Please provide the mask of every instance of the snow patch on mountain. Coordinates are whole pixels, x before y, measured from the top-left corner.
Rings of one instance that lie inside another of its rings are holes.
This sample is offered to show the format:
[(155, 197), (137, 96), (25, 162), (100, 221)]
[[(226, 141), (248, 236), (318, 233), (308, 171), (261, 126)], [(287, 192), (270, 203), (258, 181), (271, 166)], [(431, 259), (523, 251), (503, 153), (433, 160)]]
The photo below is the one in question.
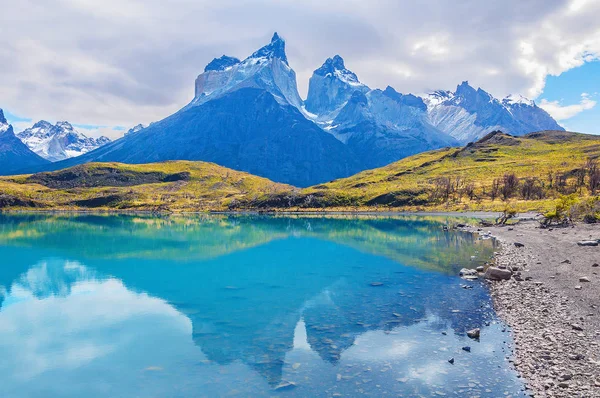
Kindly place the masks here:
[(98, 138), (88, 137), (78, 131), (69, 123), (65, 121), (58, 122), (54, 125), (46, 121), (42, 120), (33, 125), (32, 127), (24, 130), (17, 134), (18, 138), (34, 152), (45, 159), (54, 162), (82, 155), (110, 142), (109, 138), (102, 136)]

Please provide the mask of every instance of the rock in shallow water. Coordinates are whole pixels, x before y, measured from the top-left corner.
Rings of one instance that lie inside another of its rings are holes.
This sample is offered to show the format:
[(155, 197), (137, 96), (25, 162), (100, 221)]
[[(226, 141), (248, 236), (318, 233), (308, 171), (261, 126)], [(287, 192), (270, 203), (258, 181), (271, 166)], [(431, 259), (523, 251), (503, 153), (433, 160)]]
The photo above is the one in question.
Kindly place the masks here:
[(467, 331), (467, 336), (473, 339), (479, 339), (480, 335), (480, 329), (478, 328), (474, 328), (474, 329)]

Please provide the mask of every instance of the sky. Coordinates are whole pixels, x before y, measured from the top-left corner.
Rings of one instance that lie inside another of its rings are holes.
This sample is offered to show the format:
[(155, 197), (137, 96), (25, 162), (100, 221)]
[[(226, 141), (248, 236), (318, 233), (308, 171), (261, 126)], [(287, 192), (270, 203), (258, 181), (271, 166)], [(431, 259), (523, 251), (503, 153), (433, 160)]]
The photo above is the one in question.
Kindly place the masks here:
[(421, 94), (440, 89), (454, 90), (457, 84), (465, 80), (499, 98), (512, 94), (521, 94), (534, 100), (569, 130), (600, 134), (600, 0), (510, 0), (496, 1), (464, 0), (425, 0), (421, 1), (389, 0), (170, 0), (0, 0), (0, 107), (18, 132), (42, 118), (49, 121), (68, 120), (84, 133), (94, 136), (102, 134), (115, 138), (134, 125), (159, 120), (177, 111), (193, 98), (195, 79), (209, 61), (224, 54), (244, 58), (269, 41), (275, 30), (285, 39), (290, 66), (296, 71), (300, 95), (306, 97), (309, 76), (329, 57), (339, 53), (362, 82), (373, 88), (394, 87), (398, 92)]

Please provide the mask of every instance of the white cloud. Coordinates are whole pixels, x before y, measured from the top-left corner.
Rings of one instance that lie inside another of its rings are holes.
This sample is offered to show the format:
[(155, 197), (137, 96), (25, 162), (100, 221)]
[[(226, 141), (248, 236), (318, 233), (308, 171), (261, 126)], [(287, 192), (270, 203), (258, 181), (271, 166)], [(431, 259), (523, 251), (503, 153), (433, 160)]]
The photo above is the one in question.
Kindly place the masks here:
[(0, 38), (0, 106), (33, 119), (67, 120), (72, 123), (108, 126), (127, 126), (159, 120), (184, 106), (193, 97), (193, 81), (212, 58), (225, 54), (244, 57), (266, 42), (276, 29), (287, 40), (289, 64), (296, 70), (301, 93), (306, 94), (309, 75), (327, 58), (337, 53), (344, 57), (348, 66), (369, 86), (381, 88), (390, 85), (402, 92), (420, 93), (434, 89), (452, 89), (464, 79), (499, 96), (518, 92), (534, 98), (541, 93), (548, 75), (557, 75), (600, 55), (600, 1), (596, 0), (508, 0), (501, 2), (426, 0), (419, 2), (391, 0), (331, 0), (326, 2), (313, 0), (261, 0), (237, 1), (179, 0), (167, 3), (160, 0), (0, 0), (2, 34)]
[(580, 102), (578, 104), (566, 105), (562, 105), (560, 101), (550, 101), (543, 99), (540, 101), (539, 106), (548, 112), (552, 117), (558, 121), (569, 119), (586, 110), (594, 108), (597, 103), (596, 101), (591, 99), (590, 95), (586, 93), (582, 93)]

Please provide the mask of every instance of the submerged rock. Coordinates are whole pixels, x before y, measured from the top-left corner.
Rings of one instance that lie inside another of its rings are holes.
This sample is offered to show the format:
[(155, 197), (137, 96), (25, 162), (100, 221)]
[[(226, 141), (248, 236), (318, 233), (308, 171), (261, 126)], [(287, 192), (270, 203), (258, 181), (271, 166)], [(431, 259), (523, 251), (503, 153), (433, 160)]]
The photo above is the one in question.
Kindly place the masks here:
[(479, 339), (480, 335), (480, 328), (474, 328), (474, 329), (467, 331), (467, 336), (470, 338), (475, 339)]
[(273, 389), (277, 391), (288, 390), (292, 389), (296, 387), (296, 384), (293, 382), (283, 381)]
[(462, 268), (459, 272), (460, 277), (461, 276), (470, 275), (477, 275), (477, 271), (472, 269)]

